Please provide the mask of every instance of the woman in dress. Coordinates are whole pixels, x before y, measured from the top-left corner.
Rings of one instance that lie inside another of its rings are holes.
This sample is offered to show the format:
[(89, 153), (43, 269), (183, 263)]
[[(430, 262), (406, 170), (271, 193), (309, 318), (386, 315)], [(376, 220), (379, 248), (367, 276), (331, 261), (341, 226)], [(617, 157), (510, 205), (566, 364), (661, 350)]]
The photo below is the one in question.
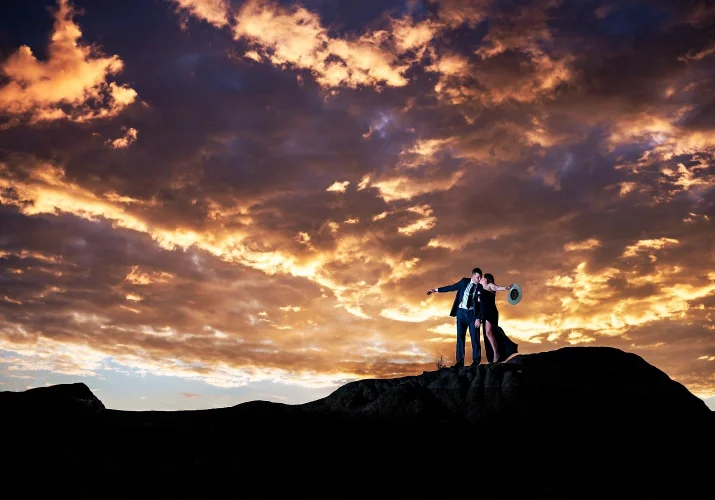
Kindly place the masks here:
[(485, 335), (490, 345), (485, 342), (485, 349), (487, 352), (487, 358), (489, 361), (489, 354), (493, 354), (493, 362), (498, 363), (503, 361), (511, 355), (517, 352), (517, 345), (508, 338), (498, 324), (499, 314), (496, 304), (496, 291), (509, 291), (514, 285), (504, 286), (499, 286), (494, 283), (494, 278), (492, 274), (486, 272), (480, 280), (483, 289), (480, 300), (480, 319), (484, 326)]

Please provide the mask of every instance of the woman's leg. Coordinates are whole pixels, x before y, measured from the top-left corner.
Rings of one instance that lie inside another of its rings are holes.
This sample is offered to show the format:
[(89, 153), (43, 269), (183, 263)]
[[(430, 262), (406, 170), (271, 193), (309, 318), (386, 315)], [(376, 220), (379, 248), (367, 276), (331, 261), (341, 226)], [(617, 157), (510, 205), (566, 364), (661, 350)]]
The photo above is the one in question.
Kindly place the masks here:
[(492, 346), (493, 356), (493, 362), (495, 363), (500, 362), (500, 355), (497, 342), (495, 336), (492, 325), (490, 321), (486, 320), (485, 323), (485, 331), (487, 338)]

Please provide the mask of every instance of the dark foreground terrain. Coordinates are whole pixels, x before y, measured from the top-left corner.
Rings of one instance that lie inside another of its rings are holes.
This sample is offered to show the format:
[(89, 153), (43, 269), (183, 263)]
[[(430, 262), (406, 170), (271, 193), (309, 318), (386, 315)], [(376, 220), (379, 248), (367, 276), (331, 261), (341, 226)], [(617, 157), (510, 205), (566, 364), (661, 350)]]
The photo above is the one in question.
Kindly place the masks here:
[(239, 498), (425, 498), (485, 495), (574, 498), (683, 498), (689, 494), (712, 495), (713, 452), (715, 441), (715, 417), (702, 400), (636, 355), (610, 348), (576, 347), (515, 357), (504, 364), (441, 370), (398, 379), (357, 381), (343, 386), (326, 398), (299, 406), (258, 401), (212, 410), (164, 412), (131, 412), (106, 409), (83, 383), (0, 393), (3, 490), (19, 492), (4, 498), (119, 498), (142, 497)]

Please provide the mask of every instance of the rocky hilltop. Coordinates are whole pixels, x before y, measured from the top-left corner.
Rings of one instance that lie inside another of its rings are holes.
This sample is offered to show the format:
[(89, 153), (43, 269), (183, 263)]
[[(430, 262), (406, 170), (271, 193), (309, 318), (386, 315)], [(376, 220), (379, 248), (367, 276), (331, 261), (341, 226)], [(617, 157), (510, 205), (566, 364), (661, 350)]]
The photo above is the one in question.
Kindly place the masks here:
[(650, 418), (698, 416), (711, 413), (706, 404), (668, 376), (636, 355), (607, 347), (576, 347), (529, 355), (517, 355), (505, 363), (426, 372), (419, 376), (385, 380), (362, 380), (345, 385), (324, 399), (302, 405), (308, 411), (340, 412), (386, 418), (431, 420), (455, 419), (477, 424), (489, 421), (499, 422), (504, 420), (532, 422), (536, 419), (547, 421), (570, 419), (580, 422), (608, 419), (634, 420), (641, 423)]
[(443, 369), (397, 379), (356, 381), (341, 387), (327, 397), (298, 406), (259, 401), (210, 410), (163, 412), (133, 412), (107, 409), (82, 382), (0, 394), (0, 421), (7, 434), (4, 470), (34, 488), (85, 497), (103, 489), (102, 496), (124, 496), (137, 491), (177, 495), (225, 491), (231, 494), (358, 497), (425, 497), (437, 494), (480, 493), (544, 494), (575, 497), (638, 495), (644, 497), (700, 492), (713, 465), (710, 450), (715, 441), (713, 414), (703, 401), (638, 356), (612, 348), (572, 347), (537, 354), (519, 355), (502, 364)]

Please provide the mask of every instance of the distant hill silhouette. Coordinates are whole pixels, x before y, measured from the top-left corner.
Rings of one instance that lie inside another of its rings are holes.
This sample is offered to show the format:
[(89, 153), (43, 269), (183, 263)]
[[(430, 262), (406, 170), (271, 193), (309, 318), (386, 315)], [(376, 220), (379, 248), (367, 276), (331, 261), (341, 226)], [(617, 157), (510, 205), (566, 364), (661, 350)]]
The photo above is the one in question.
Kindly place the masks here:
[(619, 498), (630, 495), (648, 498), (706, 492), (705, 481), (713, 469), (714, 415), (704, 402), (637, 355), (602, 347), (570, 347), (554, 351), (516, 356), (503, 364), (440, 370), (390, 380), (363, 380), (349, 383), (322, 399), (300, 405), (255, 401), (219, 409), (186, 411), (123, 411), (107, 409), (82, 382), (0, 394), (0, 421), (7, 437), (2, 471), (25, 486), (27, 492), (98, 497), (212, 495), (216, 493), (250, 497), (413, 498), (491, 494), (545, 495), (574, 498)]

